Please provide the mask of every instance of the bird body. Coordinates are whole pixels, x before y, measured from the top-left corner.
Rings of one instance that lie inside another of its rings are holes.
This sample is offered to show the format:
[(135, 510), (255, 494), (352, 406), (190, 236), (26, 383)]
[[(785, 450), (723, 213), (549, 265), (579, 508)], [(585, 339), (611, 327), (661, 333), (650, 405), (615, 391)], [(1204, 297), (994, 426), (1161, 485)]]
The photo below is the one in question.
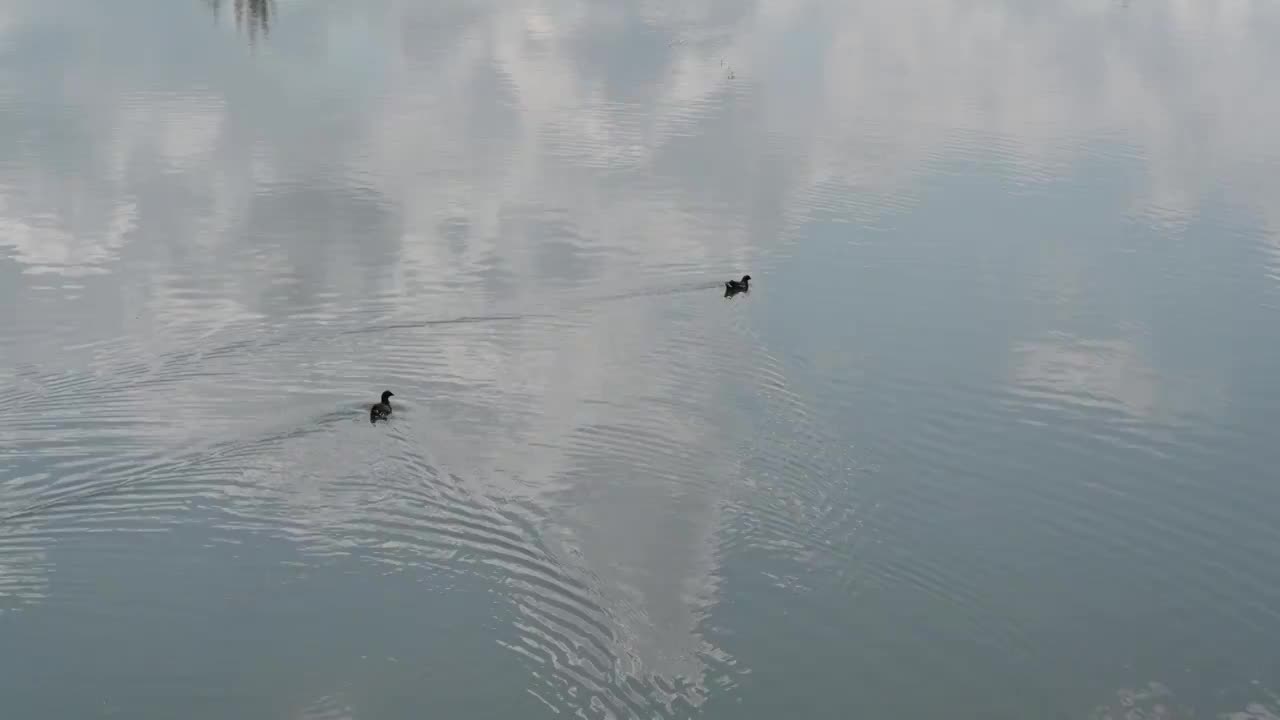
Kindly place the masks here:
[(751, 279), (750, 275), (745, 275), (739, 280), (730, 280), (725, 282), (725, 289), (726, 297), (740, 292), (749, 292), (749, 284)]
[(379, 420), (386, 420), (391, 416), (392, 410), (389, 399), (395, 394), (388, 390), (382, 393), (380, 402), (372, 406), (370, 410), (370, 422), (375, 423)]

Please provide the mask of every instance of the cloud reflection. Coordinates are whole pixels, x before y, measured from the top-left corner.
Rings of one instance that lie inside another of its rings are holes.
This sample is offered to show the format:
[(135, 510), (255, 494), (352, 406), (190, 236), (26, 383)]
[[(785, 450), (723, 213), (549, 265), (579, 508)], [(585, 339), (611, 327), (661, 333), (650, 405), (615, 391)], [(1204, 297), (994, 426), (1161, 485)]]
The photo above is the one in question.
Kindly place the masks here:
[[(723, 357), (694, 343), (710, 321), (663, 302), (574, 316), (586, 294), (696, 281), (784, 261), (796, 228), (819, 217), (868, 223), (917, 203), (923, 184), (955, 162), (981, 158), (1029, 184), (1044, 183), (1108, 152), (1129, 156), (1143, 172), (1128, 198), (1137, 217), (1187, 220), (1212, 192), (1260, 217), (1275, 244), (1280, 141), (1261, 120), (1280, 109), (1268, 72), (1276, 60), (1275, 9), (1255, 3), (1165, 3), (1126, 8), (1109, 1), (1028, 9), (1014, 3), (691, 2), (670, 13), (621, 2), (573, 4), (386, 3), (342, 9), (296, 6), (286, 20), (298, 29), (250, 67), (234, 64), (218, 46), (196, 44), (193, 66), (120, 70), (120, 92), (96, 92), (82, 83), (20, 88), (16, 97), (89, 119), (69, 167), (49, 153), (63, 141), (39, 132), (46, 119), (29, 112), (10, 120), (31, 151), (6, 150), (0, 185), (0, 244), (23, 273), (71, 277), (109, 273), (138, 294), (130, 301), (108, 283), (85, 286), (87, 315), (21, 350), (32, 360), (73, 363), (57, 351), (75, 334), (101, 332), (112, 360), (144, 356), (157, 377), (183, 387), (163, 397), (125, 397), (140, 418), (162, 410), (174, 423), (135, 433), (173, 447), (219, 442), (304, 420), (277, 408), (279, 386), (318, 403), (372, 381), (370, 368), (327, 367), (313, 338), (355, 306), (381, 316), (424, 318), (529, 308), (560, 312), (559, 320), (500, 332), (382, 340), (373, 369), (417, 384), (456, 424), (422, 413), (417, 440), (459, 468), (472, 496), (523, 500), (545, 509), (541, 537), (565, 572), (587, 582), (612, 655), (622, 667), (600, 671), (705, 685), (710, 657), (727, 666), (728, 655), (701, 635), (722, 583), (717, 540), (730, 494), (725, 484), (686, 482), (695, 475), (732, 479), (736, 467), (715, 407)], [(1030, 343), (1018, 349), (1016, 381), (1075, 398), (1092, 397), (1142, 419), (1158, 414), (1162, 393), (1136, 344), (1120, 339)], [(311, 486), (268, 462), (248, 473), (247, 505), (278, 499), (279, 515), (321, 528), (363, 521), (382, 495)], [(313, 353), (197, 358), (227, 373), (202, 380), (182, 375), (184, 343), (237, 340), (260, 322)], [(269, 0), (236, 0), (230, 10), (254, 43), (277, 21)], [(20, 18), (0, 25), (0, 47), (28, 47), (23, 63), (42, 62), (23, 37), (39, 29)], [(277, 462), (321, 454), (304, 439), (286, 439), (269, 449)], [(137, 337), (99, 328), (99, 319), (150, 317)], [(655, 401), (660, 382), (686, 403)]]

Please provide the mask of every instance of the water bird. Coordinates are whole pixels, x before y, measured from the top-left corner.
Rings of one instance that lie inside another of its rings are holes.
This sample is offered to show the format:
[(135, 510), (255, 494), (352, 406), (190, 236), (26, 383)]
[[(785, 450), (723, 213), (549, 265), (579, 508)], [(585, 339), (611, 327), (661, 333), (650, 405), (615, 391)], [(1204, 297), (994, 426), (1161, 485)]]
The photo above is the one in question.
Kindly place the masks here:
[(388, 419), (392, 413), (392, 408), (390, 404), (389, 398), (395, 396), (391, 391), (387, 390), (381, 394), (381, 401), (370, 408), (370, 422), (375, 423), (381, 419)]
[(726, 297), (742, 292), (749, 292), (749, 283), (751, 279), (751, 275), (745, 275), (739, 280), (730, 280), (725, 282), (725, 293)]

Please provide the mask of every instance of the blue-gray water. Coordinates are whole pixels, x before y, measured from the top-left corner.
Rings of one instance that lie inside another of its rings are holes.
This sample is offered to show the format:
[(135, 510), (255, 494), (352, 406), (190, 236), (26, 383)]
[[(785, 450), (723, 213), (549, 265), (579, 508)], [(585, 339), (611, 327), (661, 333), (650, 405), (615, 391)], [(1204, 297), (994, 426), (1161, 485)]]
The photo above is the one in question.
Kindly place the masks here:
[[(639, 1), (9, 0), (0, 3), (0, 718), (232, 718), (1271, 718), (1280, 715), (1280, 302), (1280, 5), (1246, 0), (949, 0)], [(384, 388), (396, 392), (394, 420), (371, 427), (367, 409)], [(718, 284), (749, 271), (751, 293), (725, 300)]]

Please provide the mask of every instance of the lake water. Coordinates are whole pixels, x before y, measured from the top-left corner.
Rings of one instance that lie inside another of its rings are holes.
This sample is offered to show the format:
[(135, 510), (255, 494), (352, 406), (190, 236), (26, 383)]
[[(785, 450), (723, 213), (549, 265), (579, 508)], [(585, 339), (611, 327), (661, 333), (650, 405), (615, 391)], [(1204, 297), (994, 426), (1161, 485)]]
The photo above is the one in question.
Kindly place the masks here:
[[(5, 720), (60, 718), (1231, 718), (1280, 718), (1280, 219), (1280, 4), (1245, 0), (944, 0), (642, 1), (6, 0), (0, 4), (0, 703)], [(385, 388), (395, 392), (393, 420), (371, 426), (367, 410)], [(724, 279), (752, 274), (752, 292), (723, 298)]]

